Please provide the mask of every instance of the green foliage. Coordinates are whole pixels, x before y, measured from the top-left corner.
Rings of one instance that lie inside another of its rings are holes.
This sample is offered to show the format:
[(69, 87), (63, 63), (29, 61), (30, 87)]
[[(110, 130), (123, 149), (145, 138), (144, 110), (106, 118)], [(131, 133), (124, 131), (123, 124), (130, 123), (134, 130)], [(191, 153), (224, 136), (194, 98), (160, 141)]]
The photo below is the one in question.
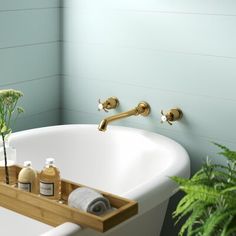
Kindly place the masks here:
[(4, 153), (5, 171), (6, 183), (9, 184), (9, 175), (7, 161), (7, 155), (5, 142), (7, 138), (8, 138), (12, 131), (11, 126), (12, 119), (15, 114), (15, 120), (17, 119), (18, 115), (22, 113), (24, 111), (23, 108), (19, 107), (16, 106), (18, 102), (18, 100), (24, 95), (19, 91), (11, 89), (7, 89), (9, 90), (0, 90), (0, 135), (2, 139), (3, 149), (4, 149)]
[(185, 192), (186, 194), (179, 203), (173, 215), (177, 223), (182, 219), (187, 218), (180, 231), (179, 236), (187, 235), (188, 236), (236, 236), (236, 152), (230, 150), (221, 144), (213, 143), (221, 149), (220, 155), (225, 157), (227, 161), (227, 165), (212, 164), (208, 158), (199, 171), (190, 179), (186, 179), (178, 177), (172, 177), (171, 179), (179, 185), (181, 190)]
[(15, 120), (17, 119), (18, 115), (22, 113), (24, 111), (23, 108), (19, 107), (16, 106), (18, 101), (23, 95), (20, 91), (15, 90), (11, 89), (7, 89), (9, 90), (0, 90), (0, 134), (4, 136), (4, 137), (8, 136), (12, 132), (11, 127), (12, 118), (15, 112)]

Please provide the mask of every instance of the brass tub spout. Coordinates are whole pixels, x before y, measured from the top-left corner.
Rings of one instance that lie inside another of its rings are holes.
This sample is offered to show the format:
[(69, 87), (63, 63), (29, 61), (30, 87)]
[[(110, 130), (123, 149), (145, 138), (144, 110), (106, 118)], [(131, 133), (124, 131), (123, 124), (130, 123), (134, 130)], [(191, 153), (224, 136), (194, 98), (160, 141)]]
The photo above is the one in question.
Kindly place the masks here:
[(117, 114), (106, 118), (101, 121), (98, 127), (99, 131), (106, 131), (108, 124), (114, 121), (126, 118), (132, 116), (139, 116), (137, 115), (148, 116), (150, 113), (150, 105), (146, 102), (140, 102), (137, 107), (128, 111)]

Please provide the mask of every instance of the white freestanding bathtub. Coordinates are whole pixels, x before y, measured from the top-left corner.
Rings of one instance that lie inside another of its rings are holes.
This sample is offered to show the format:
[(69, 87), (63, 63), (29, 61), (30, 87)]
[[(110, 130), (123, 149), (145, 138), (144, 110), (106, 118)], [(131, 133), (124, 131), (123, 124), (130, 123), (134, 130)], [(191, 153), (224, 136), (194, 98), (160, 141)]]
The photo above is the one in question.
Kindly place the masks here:
[[(115, 126), (109, 126), (105, 133), (99, 132), (96, 125), (64, 125), (30, 130), (14, 133), (10, 139), (10, 144), (17, 149), (17, 161), (20, 165), (26, 160), (31, 160), (35, 168), (39, 170), (43, 169), (45, 158), (52, 157), (56, 159), (56, 164), (60, 169), (62, 177), (82, 184), (138, 201), (139, 205), (139, 214), (102, 235), (108, 236), (158, 236), (163, 222), (169, 198), (176, 190), (176, 186), (168, 177), (176, 175), (188, 178), (190, 169), (188, 155), (184, 148), (174, 141), (166, 137), (153, 133), (137, 129)], [(81, 236), (97, 236), (103, 234), (79, 226), (68, 222), (55, 228), (36, 221), (7, 210), (0, 208), (0, 235), (12, 236), (16, 235), (33, 236), (43, 235), (48, 236), (76, 235)]]

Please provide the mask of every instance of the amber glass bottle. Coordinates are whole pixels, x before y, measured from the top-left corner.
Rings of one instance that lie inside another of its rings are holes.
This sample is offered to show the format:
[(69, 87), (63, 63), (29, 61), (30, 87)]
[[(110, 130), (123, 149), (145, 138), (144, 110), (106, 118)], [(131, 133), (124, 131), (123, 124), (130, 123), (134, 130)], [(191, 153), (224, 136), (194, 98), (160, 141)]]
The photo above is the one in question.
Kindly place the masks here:
[(61, 184), (60, 173), (59, 169), (55, 166), (55, 160), (52, 158), (47, 158), (46, 161), (44, 169), (40, 172), (39, 180), (40, 182), (40, 188), (39, 186), (40, 191), (40, 195), (46, 197), (50, 199), (56, 200), (60, 200), (61, 190)]

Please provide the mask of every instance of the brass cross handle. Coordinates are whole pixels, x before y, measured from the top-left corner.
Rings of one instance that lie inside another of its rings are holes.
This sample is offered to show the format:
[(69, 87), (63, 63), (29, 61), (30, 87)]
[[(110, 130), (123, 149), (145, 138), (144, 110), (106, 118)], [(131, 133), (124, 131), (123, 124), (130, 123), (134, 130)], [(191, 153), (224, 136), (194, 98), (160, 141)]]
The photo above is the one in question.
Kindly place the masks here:
[(106, 100), (107, 101), (101, 102), (100, 98), (98, 101), (99, 105), (98, 103), (98, 111), (105, 110), (103, 111), (108, 112), (108, 110), (113, 109), (114, 109), (119, 105), (119, 101), (117, 97), (111, 97)]
[(162, 109), (161, 112), (162, 115), (161, 118), (161, 123), (167, 122), (170, 125), (172, 125), (174, 121), (180, 120), (182, 118), (183, 114), (182, 110), (178, 108), (175, 108), (170, 110), (166, 113), (164, 113)]

